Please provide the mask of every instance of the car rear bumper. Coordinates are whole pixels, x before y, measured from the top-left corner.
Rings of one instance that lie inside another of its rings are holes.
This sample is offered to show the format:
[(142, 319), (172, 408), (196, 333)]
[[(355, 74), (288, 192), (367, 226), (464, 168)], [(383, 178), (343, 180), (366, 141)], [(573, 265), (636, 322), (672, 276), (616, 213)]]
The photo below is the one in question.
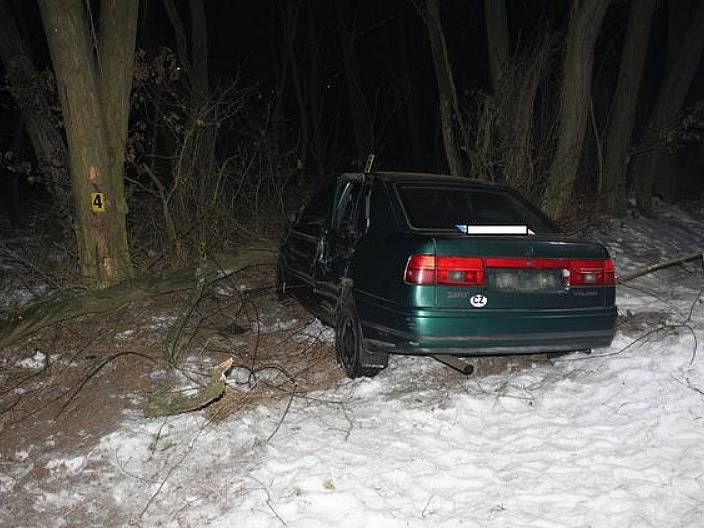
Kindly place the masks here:
[(617, 313), (616, 307), (567, 310), (489, 310), (394, 309), (361, 303), (359, 307), (365, 338), (370, 351), (391, 353), (412, 354), (492, 355), (567, 351), (610, 346), (614, 336)]

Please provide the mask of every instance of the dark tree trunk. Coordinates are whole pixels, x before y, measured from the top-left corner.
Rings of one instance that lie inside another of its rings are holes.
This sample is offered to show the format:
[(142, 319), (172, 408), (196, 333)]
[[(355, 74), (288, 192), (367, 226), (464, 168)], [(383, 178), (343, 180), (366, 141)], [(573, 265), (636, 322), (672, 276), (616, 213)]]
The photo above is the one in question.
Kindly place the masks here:
[(662, 138), (669, 131), (674, 128), (689, 91), (704, 49), (704, 2), (699, 2), (695, 11), (691, 18), (683, 40), (687, 47), (687, 52), (678, 54), (660, 89), (654, 106), (649, 118), (645, 138), (645, 145), (650, 148), (635, 159), (633, 184), (638, 208), (646, 213), (651, 209), (654, 183), (658, 169), (665, 162), (667, 156)]
[(639, 90), (647, 51), (651, 24), (657, 0), (639, 0), (631, 3), (627, 29), (621, 58), (619, 74), (612, 105), (613, 110), (610, 120), (606, 140), (606, 152), (602, 188), (606, 209), (610, 213), (620, 214), (625, 211), (627, 204), (627, 193), (626, 180), (628, 160), (628, 153), (634, 129)]
[[(121, 171), (125, 150), (119, 151), (119, 145), (124, 145), (121, 126), (126, 132), (126, 120), (129, 113), (128, 99), (132, 76), (132, 60), (137, 13), (137, 0), (105, 0), (101, 7), (105, 23), (99, 40), (111, 55), (101, 55), (101, 71), (96, 67), (83, 0), (65, 0), (61, 2), (41, 0), (39, 4), (60, 96), (70, 156), (71, 176), (76, 214), (76, 231), (82, 276), (90, 284), (102, 286), (130, 277), (133, 272), (129, 254), (125, 224), (126, 206)], [(101, 193), (103, 198), (94, 210), (94, 193)], [(106, 120), (107, 111), (115, 112)]]
[(489, 58), (492, 80), (494, 90), (497, 90), (505, 67), (509, 59), (509, 35), (506, 10), (506, 0), (484, 0), (486, 22)]
[(114, 204), (117, 210), (116, 219), (120, 224), (117, 228), (126, 234), (125, 221), (128, 209), (124, 194), (124, 161), (130, 111), (130, 106), (138, 15), (138, 0), (103, 0), (101, 4), (100, 21), (100, 63), (98, 83), (102, 113), (105, 127), (107, 146), (108, 180), (113, 188)]
[(176, 42), (176, 49), (179, 60), (190, 77), (193, 68), (191, 64), (191, 57), (189, 53), (188, 38), (181, 17), (173, 0), (161, 0), (173, 29)]
[(310, 150), (316, 165), (316, 179), (319, 184), (325, 180), (326, 152), (326, 142), (324, 136), (324, 120), (323, 105), (324, 97), (320, 84), (320, 61), (316, 38), (317, 21), (315, 15), (315, 7), (310, 1), (306, 11), (307, 17), (307, 30), (308, 40), (305, 44), (307, 52), (306, 61), (308, 65), (305, 76), (304, 92), (307, 97), (307, 104), (310, 114)]
[(205, 10), (204, 0), (189, 0), (189, 5), (191, 21), (191, 33), (192, 81), (193, 88), (196, 94), (207, 99), (209, 95), (208, 56), (207, 42), (208, 42), (207, 24)]
[(568, 213), (575, 184), (585, 136), (590, 99), (595, 43), (610, 0), (573, 0), (563, 64), (562, 82), (560, 101), (561, 113), (558, 131), (558, 142), (551, 167), (544, 202), (547, 212), (556, 218), (564, 217)]
[[(398, 113), (401, 135), (406, 144), (406, 153), (407, 159), (412, 161), (415, 170), (422, 166), (424, 146), (421, 137), (422, 117), (419, 112), (423, 108), (421, 91), (417, 83), (417, 76), (413, 67), (413, 62), (409, 60), (412, 56), (410, 47), (409, 36), (412, 36), (407, 8), (408, 0), (399, 0), (398, 58), (399, 80), (394, 85), (399, 97), (404, 101), (403, 109)], [(394, 67), (390, 65), (390, 70)]]
[(310, 135), (309, 116), (306, 97), (304, 91), (298, 49), (296, 45), (300, 12), (300, 3), (295, 6), (283, 11), (282, 18), (282, 25), (284, 29), (284, 33), (287, 37), (285, 43), (286, 47), (285, 52), (288, 57), (288, 64), (290, 68), (290, 74), (298, 112), (298, 153), (304, 170), (309, 170), (310, 148)]
[(515, 58), (522, 69), (517, 72), (514, 65), (513, 76), (509, 79), (517, 86), (505, 86), (506, 82), (502, 83), (504, 91), (511, 95), (511, 100), (505, 101), (500, 109), (503, 118), (500, 133), (504, 133), (507, 140), (507, 156), (505, 172), (505, 181), (510, 185), (517, 187), (535, 199), (540, 199), (536, 192), (536, 176), (534, 154), (535, 137), (534, 114), (538, 89), (551, 53), (551, 41), (547, 39)]
[(421, 15), (426, 25), (437, 79), (442, 138), (444, 144), (446, 157), (450, 172), (454, 176), (460, 176), (464, 174), (460, 152), (460, 147), (458, 139), (458, 130), (462, 132), (462, 123), (453, 75), (440, 16), (438, 0), (426, 0), (424, 7), (419, 9)]
[(67, 167), (68, 159), (65, 143), (58, 124), (52, 120), (48, 101), (43, 91), (35, 86), (38, 76), (29, 51), (19, 31), (12, 11), (6, 1), (0, 1), (0, 58), (5, 66), (9, 82), (16, 95), (25, 128), (33, 148), (41, 174), (47, 179), (47, 188), (52, 196), (59, 215), (70, 224), (70, 195), (68, 191), (68, 174)]
[(369, 107), (360, 82), (360, 75), (357, 57), (355, 27), (352, 21), (354, 20), (348, 0), (338, 0), (334, 3), (337, 20), (337, 27), (340, 40), (348, 97), (357, 153), (358, 161), (360, 168), (373, 148), (373, 130)]
[[(695, 0), (670, 0), (667, 4), (667, 71), (673, 68), (678, 55), (685, 45), (684, 39), (693, 10)], [(659, 177), (654, 181), (653, 190), (655, 194), (666, 198), (673, 199), (676, 192), (678, 176), (678, 164), (679, 152), (668, 151), (659, 156), (658, 165), (656, 170)]]

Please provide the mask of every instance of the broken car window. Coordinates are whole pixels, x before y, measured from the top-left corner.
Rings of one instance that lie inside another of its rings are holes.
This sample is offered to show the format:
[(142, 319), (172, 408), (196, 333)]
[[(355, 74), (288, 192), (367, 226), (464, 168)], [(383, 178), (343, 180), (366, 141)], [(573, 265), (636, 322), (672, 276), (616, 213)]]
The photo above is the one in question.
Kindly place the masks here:
[(333, 185), (329, 185), (313, 196), (310, 202), (306, 207), (301, 215), (299, 222), (302, 224), (319, 225), (324, 225), (329, 216), (331, 211), (335, 187)]

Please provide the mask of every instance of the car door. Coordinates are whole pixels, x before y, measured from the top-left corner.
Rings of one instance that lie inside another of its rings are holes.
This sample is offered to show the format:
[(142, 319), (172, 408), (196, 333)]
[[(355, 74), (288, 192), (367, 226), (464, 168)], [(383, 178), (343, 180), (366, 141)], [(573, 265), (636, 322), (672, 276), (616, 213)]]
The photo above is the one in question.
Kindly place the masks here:
[(337, 303), (341, 279), (346, 276), (350, 261), (368, 223), (369, 213), (369, 189), (362, 174), (343, 176), (338, 183), (334, 200), (330, 228), (322, 242), (316, 263), (315, 280), (315, 289), (320, 298), (321, 302), (326, 303), (329, 311), (333, 311)]
[(336, 188), (333, 182), (314, 195), (298, 216), (289, 230), (284, 247), (284, 256), (286, 272), (296, 283), (294, 293), (299, 297), (310, 297), (314, 294), (316, 272), (320, 254), (330, 223), (333, 200)]

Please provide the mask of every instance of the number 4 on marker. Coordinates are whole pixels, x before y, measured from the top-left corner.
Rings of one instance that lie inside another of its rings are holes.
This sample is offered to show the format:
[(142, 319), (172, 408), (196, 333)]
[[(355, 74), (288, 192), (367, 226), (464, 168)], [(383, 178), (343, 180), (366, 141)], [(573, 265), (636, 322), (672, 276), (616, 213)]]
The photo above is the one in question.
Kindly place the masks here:
[(91, 193), (91, 208), (93, 212), (97, 213), (101, 213), (105, 211), (105, 197), (104, 193)]

